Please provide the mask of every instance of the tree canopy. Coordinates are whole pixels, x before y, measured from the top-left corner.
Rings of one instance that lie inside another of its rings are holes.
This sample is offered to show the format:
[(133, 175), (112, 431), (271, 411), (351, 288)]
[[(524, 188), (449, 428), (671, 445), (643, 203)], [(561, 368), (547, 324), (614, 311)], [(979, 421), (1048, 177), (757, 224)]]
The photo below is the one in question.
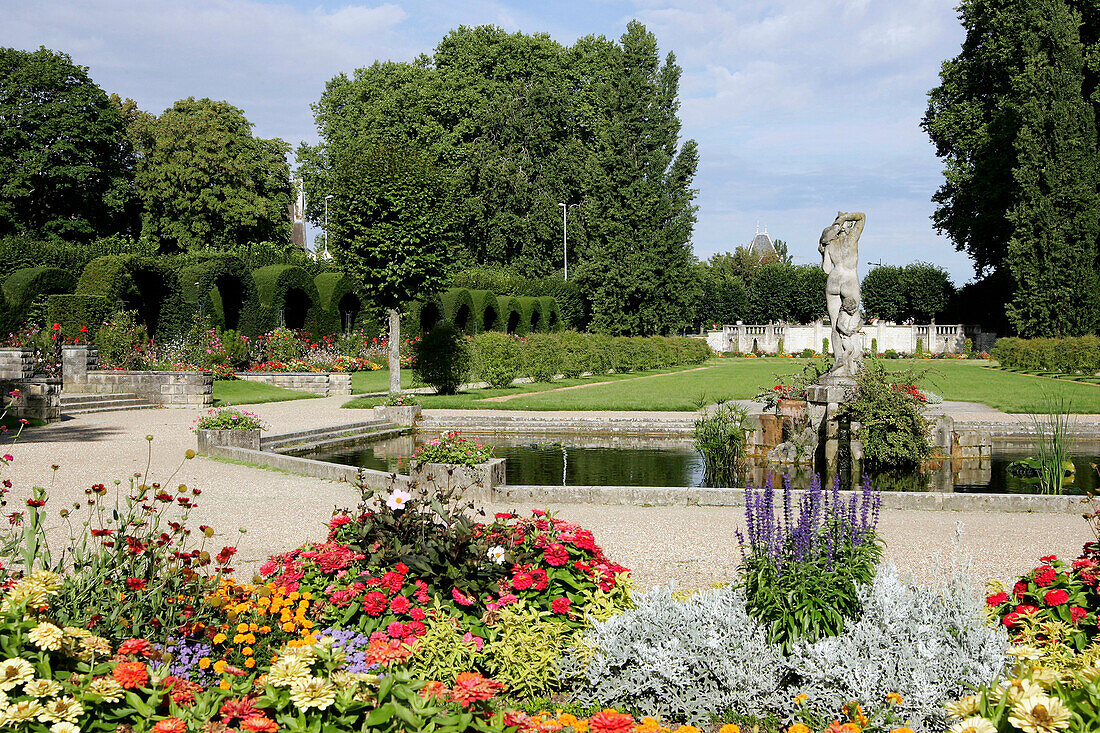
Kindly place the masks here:
[(903, 267), (893, 266), (881, 266), (871, 269), (864, 277), (861, 287), (862, 309), (867, 318), (875, 317), (898, 323), (909, 321), (924, 323), (941, 318), (948, 310), (955, 291), (949, 275), (944, 269), (930, 263), (918, 262)]
[(0, 47), (0, 234), (51, 236), (83, 241), (102, 235), (129, 230), (130, 226), (124, 219), (131, 193), (129, 176), (133, 158), (120, 110), (90, 78), (86, 68), (74, 64), (68, 55), (41, 48), (33, 53)]

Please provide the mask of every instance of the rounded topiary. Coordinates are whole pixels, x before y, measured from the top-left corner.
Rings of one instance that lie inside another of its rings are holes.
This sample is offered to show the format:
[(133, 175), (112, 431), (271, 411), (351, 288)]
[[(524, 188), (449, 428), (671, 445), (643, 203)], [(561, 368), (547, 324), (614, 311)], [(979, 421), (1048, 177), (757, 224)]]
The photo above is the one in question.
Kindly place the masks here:
[(415, 362), (414, 371), (420, 381), (434, 388), (438, 394), (455, 394), (460, 385), (467, 381), (471, 365), (471, 354), (467, 339), (463, 333), (449, 324), (443, 322), (421, 336), (414, 346)]
[(358, 284), (351, 276), (341, 272), (325, 272), (317, 275), (314, 280), (318, 292), (322, 324), (319, 328), (320, 333), (325, 334), (344, 333), (358, 326), (363, 326), (365, 331), (376, 333), (381, 330), (384, 314), (373, 304), (365, 301), (359, 294)]
[(504, 330), (497, 327), (500, 319), (500, 308), (498, 296), (489, 290), (469, 290), (473, 307), (470, 332), (475, 334), (493, 330)]
[(470, 291), (465, 288), (452, 288), (440, 294), (440, 299), (443, 304), (443, 312), (444, 320), (458, 330), (469, 333), (474, 331), (474, 306)]
[(410, 337), (419, 336), (427, 333), (445, 321), (445, 307), (439, 295), (433, 295), (422, 300), (413, 301), (409, 306), (402, 322), (402, 332)]
[(79, 279), (75, 294), (83, 296), (97, 296), (105, 298), (117, 310), (130, 310), (136, 312), (149, 335), (162, 339), (182, 333), (190, 322), (193, 308), (184, 300), (178, 274), (164, 263), (164, 259), (137, 255), (109, 255), (92, 260), (85, 268)]
[(0, 290), (3, 296), (0, 302), (0, 331), (5, 333), (17, 330), (33, 315), (45, 316), (46, 300), (50, 295), (71, 293), (76, 285), (76, 277), (70, 271), (55, 267), (40, 266), (17, 269), (4, 280)]
[(475, 373), (478, 378), (486, 382), (493, 388), (500, 389), (509, 387), (520, 374), (523, 368), (523, 353), (516, 337), (498, 332), (487, 332), (476, 336), (472, 340)]
[(181, 268), (179, 274), (182, 296), (192, 309), (198, 312), (215, 325), (224, 329), (238, 331), (252, 339), (260, 333), (260, 306), (255, 282), (242, 258), (228, 254), (219, 254), (200, 262)]
[(542, 330), (549, 332), (555, 332), (563, 329), (562, 317), (556, 299), (551, 296), (540, 296), (538, 300), (542, 310)]
[(513, 300), (515, 301), (520, 313), (520, 320), (515, 332), (521, 335), (525, 335), (532, 332), (542, 331), (543, 309), (539, 299), (534, 297), (515, 297)]
[(295, 331), (301, 329), (316, 335), (323, 327), (324, 321), (319, 302), (320, 298), (315, 281), (303, 268), (292, 265), (271, 265), (254, 270), (252, 274), (256, 286), (259, 303), (260, 330), (264, 333), (282, 325)]
[(526, 375), (531, 377), (537, 382), (551, 382), (561, 371), (563, 356), (563, 352), (558, 340), (550, 334), (530, 334), (523, 341), (524, 362)]

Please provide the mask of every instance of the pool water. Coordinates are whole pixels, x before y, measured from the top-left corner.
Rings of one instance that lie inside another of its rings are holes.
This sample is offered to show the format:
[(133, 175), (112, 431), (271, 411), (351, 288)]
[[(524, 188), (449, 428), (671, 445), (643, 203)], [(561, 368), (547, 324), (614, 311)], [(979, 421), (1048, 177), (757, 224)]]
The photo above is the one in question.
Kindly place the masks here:
[[(493, 456), (507, 459), (507, 483), (514, 485), (636, 486), (692, 487), (704, 485), (704, 462), (687, 439), (578, 435), (539, 436), (514, 434), (481, 435), (464, 432), (464, 436), (494, 447)], [(870, 475), (875, 486), (885, 491), (940, 491), (1006, 493), (1035, 493), (1034, 485), (1009, 473), (1006, 467), (1013, 461), (1028, 457), (1029, 453), (1018, 451), (994, 453), (992, 461), (948, 461), (920, 472), (881, 472)], [(400, 437), (305, 454), (309, 458), (388, 472), (408, 473), (409, 460), (420, 441), (416, 435)], [(1098, 487), (1097, 474), (1090, 464), (1100, 462), (1100, 451), (1087, 451), (1072, 457), (1077, 470), (1073, 481), (1065, 486), (1066, 493), (1078, 493)], [(761, 483), (766, 473), (790, 474), (795, 487), (808, 486), (811, 476), (809, 470), (758, 462), (747, 469), (738, 485)]]

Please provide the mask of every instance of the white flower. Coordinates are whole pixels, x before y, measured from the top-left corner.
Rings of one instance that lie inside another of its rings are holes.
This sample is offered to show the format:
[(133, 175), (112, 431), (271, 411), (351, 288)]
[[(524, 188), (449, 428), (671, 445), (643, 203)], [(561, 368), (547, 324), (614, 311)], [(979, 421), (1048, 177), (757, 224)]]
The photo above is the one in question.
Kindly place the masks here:
[(948, 733), (997, 733), (996, 726), (990, 721), (980, 716), (974, 716), (965, 719), (954, 725), (949, 729)]
[(505, 559), (505, 551), (503, 547), (499, 546), (495, 546), (488, 549), (487, 555), (490, 560), (499, 565), (503, 563)]
[(37, 646), (42, 649), (57, 651), (61, 649), (62, 643), (64, 639), (64, 632), (60, 627), (48, 622), (41, 622), (31, 630), (28, 635), (28, 639)]
[(59, 722), (52, 725), (50, 729), (51, 733), (80, 733), (80, 728), (75, 724), (68, 722)]
[(0, 662), (0, 691), (8, 691), (17, 686), (22, 685), (34, 679), (34, 667), (26, 660), (16, 657)]
[(390, 509), (395, 511), (403, 509), (405, 505), (413, 496), (409, 493), (400, 489), (395, 489), (389, 496), (386, 501), (386, 504)]

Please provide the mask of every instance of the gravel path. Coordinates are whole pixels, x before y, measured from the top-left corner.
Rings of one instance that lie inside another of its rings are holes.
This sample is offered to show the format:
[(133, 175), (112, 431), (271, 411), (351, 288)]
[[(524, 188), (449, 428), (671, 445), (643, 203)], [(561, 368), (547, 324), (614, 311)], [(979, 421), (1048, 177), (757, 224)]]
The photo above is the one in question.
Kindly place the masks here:
[[(154, 409), (87, 415), (28, 432), (10, 451), (16, 459), (1, 475), (15, 483), (5, 513), (20, 508), (33, 485), (50, 486), (50, 515), (73, 502), (85, 500), (84, 489), (94, 484), (121, 481), (124, 489), (133, 473), (144, 473), (149, 460), (149, 478), (174, 488), (179, 482), (203, 490), (190, 524), (214, 526), (219, 544), (238, 542), (238, 528), (246, 529), (237, 563), (238, 574), (247, 578), (266, 556), (323, 536), (323, 526), (335, 507), (353, 507), (360, 497), (353, 486), (204, 458), (183, 461), (184, 452), (195, 444), (189, 429), (197, 414), (186, 410)], [(732, 578), (739, 559), (735, 531), (744, 524), (740, 508), (561, 505), (548, 508), (591, 529), (612, 558), (633, 570), (636, 581), (644, 588), (674, 580), (683, 587), (703, 587)], [(1074, 515), (930, 512), (908, 510), (884, 512), (880, 525), (888, 558), (920, 580), (934, 577), (938, 558), (950, 565), (956, 522), (962, 522), (960, 553), (972, 557), (970, 576), (980, 586), (988, 578), (1007, 579), (1033, 567), (1038, 557), (1050, 553), (1073, 556), (1090, 536), (1082, 519)], [(340, 410), (345, 396), (247, 407), (267, 421), (272, 432), (354, 422), (363, 418), (356, 411)], [(532, 508), (492, 505), (486, 511), (525, 510)], [(68, 535), (54, 531), (55, 544)], [(984, 418), (995, 419), (1000, 415), (982, 412)]]

